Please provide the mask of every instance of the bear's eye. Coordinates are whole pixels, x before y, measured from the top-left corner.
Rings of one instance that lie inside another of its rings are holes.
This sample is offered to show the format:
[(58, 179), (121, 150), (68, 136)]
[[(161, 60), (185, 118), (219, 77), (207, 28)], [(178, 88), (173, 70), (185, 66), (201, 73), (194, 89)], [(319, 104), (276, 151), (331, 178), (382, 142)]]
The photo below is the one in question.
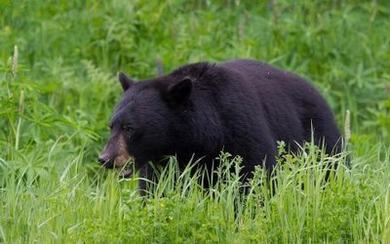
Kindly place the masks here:
[(129, 133), (132, 133), (134, 130), (134, 128), (129, 125), (122, 125), (122, 127), (121, 127), (123, 131), (125, 131)]

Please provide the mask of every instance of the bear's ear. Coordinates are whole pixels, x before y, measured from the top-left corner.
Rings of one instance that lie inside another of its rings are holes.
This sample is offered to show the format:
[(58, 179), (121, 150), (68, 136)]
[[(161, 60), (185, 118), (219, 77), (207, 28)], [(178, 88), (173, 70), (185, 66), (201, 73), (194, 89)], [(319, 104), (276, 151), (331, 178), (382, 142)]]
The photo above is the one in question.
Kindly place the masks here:
[(192, 80), (187, 77), (173, 84), (169, 85), (166, 94), (167, 100), (175, 104), (179, 104), (187, 100), (189, 97), (191, 93), (192, 89)]
[(125, 73), (121, 72), (119, 72), (118, 77), (119, 82), (120, 82), (123, 89), (123, 91), (126, 91), (127, 90), (133, 85), (134, 81), (129, 78)]

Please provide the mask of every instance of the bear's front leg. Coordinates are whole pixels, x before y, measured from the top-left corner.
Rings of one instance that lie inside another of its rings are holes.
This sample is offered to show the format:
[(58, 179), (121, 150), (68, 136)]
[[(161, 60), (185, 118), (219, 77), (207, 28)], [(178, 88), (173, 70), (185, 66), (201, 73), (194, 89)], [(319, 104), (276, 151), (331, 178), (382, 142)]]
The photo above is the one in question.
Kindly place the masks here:
[(139, 184), (138, 188), (139, 192), (142, 197), (146, 196), (149, 192), (149, 187), (152, 182), (153, 174), (153, 169), (149, 163), (146, 163), (142, 165), (139, 171)]

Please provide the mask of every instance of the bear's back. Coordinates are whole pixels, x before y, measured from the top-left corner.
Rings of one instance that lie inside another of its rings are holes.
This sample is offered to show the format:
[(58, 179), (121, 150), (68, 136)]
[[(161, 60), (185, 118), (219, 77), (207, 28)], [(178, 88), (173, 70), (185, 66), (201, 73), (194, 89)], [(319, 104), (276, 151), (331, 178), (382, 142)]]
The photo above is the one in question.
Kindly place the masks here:
[(237, 81), (236, 89), (243, 87), (255, 90), (259, 107), (254, 109), (262, 112), (273, 134), (275, 139), (285, 141), (294, 145), (293, 141), (301, 142), (310, 139), (313, 119), (321, 117), (321, 121), (316, 121), (315, 127), (322, 127), (322, 123), (334, 123), (331, 111), (326, 102), (317, 90), (310, 84), (302, 78), (290, 72), (284, 71), (267, 64), (257, 61), (256, 60), (237, 60), (227, 61), (218, 65), (228, 71), (237, 74)]
[(224, 68), (239, 73), (242, 78), (252, 83), (260, 95), (267, 97), (274, 95), (281, 95), (281, 93), (295, 99), (303, 99), (307, 96), (311, 98), (319, 96), (319, 93), (306, 81), (302, 78), (294, 74), (274, 67), (265, 63), (252, 60), (239, 59), (241, 60), (233, 60), (219, 64)]
[(256, 91), (259, 101), (266, 107), (285, 110), (287, 108), (290, 113), (295, 111), (300, 113), (311, 110), (316, 110), (322, 108), (329, 111), (327, 104), (318, 91), (304, 79), (290, 72), (284, 71), (267, 64), (258, 61), (241, 59), (221, 63), (220, 66), (234, 73), (237, 73), (240, 78), (239, 85), (249, 86)]

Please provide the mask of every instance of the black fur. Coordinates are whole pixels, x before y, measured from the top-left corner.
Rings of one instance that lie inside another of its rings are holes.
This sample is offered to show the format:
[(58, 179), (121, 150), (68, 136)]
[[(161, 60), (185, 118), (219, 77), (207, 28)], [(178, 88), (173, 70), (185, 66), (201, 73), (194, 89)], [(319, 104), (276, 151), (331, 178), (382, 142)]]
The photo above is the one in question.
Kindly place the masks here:
[[(134, 156), (137, 168), (144, 172), (149, 160), (157, 164), (164, 155), (177, 155), (179, 163), (183, 166), (193, 157), (204, 157), (202, 162), (209, 166), (222, 149), (234, 155), (241, 155), (244, 160), (243, 175), (249, 176), (256, 165), (264, 165), (270, 173), (274, 166), (277, 141), (285, 141), (293, 151), (297, 149), (296, 143), (301, 144), (305, 141), (310, 141), (313, 128), (315, 142), (319, 144), (325, 142), (327, 153), (339, 152), (341, 148), (339, 132), (330, 109), (325, 101), (315, 89), (300, 77), (260, 62), (249, 60), (235, 60), (217, 64), (201, 63), (186, 65), (165, 76), (129, 85), (125, 76), (120, 79), (125, 90), (123, 97), (117, 108), (112, 120), (113, 128), (122, 128), (124, 124), (132, 128), (131, 132), (126, 132), (129, 153)], [(150, 177), (150, 173), (141, 176)], [(142, 182), (140, 188), (145, 188)]]

